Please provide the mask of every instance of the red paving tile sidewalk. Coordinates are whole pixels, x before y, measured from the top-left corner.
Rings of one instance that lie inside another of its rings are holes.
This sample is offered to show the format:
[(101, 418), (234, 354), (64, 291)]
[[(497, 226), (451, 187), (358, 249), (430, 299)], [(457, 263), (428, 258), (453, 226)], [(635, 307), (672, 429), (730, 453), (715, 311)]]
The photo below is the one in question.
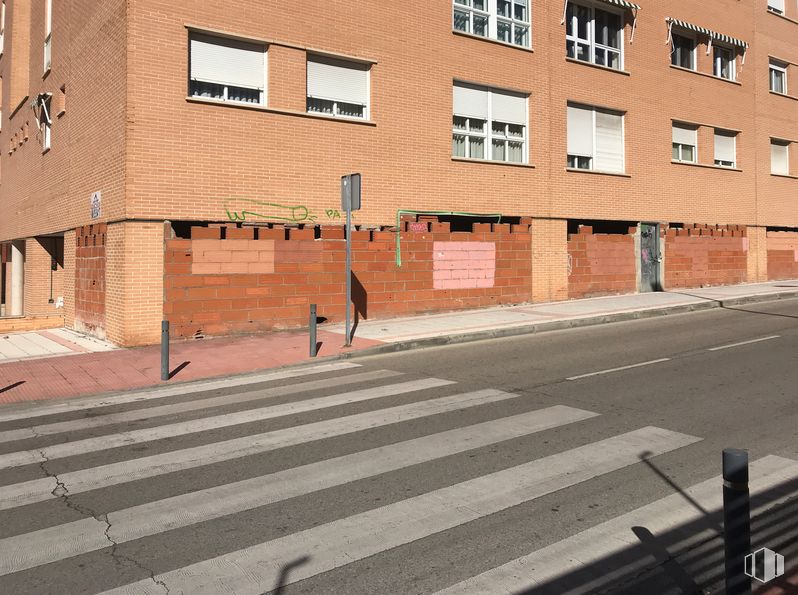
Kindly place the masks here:
[[(160, 381), (160, 345), (141, 348), (23, 360), (0, 364), (0, 404), (64, 398), (167, 384)], [(170, 364), (173, 371), (184, 363), (189, 362), (175, 374), (169, 384), (181, 382), (257, 371), (310, 361), (308, 332), (282, 332), (256, 336), (210, 339), (171, 343)], [(322, 343), (318, 357), (335, 355), (344, 351), (362, 349), (382, 343), (375, 340), (356, 338), (351, 348), (344, 348), (341, 335), (319, 330), (317, 339)]]

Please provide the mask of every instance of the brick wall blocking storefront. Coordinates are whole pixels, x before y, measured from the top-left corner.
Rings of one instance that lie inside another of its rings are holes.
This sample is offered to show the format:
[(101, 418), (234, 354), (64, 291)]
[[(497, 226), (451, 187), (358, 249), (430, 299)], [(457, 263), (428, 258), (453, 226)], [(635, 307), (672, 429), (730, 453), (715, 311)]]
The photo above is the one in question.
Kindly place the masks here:
[[(166, 241), (165, 290), (164, 312), (176, 337), (237, 333), (307, 325), (308, 303), (318, 303), (318, 315), (330, 321), (341, 321), (345, 315), (345, 241), (342, 227), (323, 227), (317, 240), (314, 229), (250, 228), (194, 228), (191, 239), (175, 239)], [(396, 264), (396, 231), (354, 231), (353, 236), (353, 304), (357, 316), (370, 319), (418, 313), (473, 308), (526, 302), (532, 300), (532, 258), (529, 225), (474, 224), (472, 232), (450, 232), (448, 223), (423, 223), (430, 231), (400, 233), (402, 266)]]

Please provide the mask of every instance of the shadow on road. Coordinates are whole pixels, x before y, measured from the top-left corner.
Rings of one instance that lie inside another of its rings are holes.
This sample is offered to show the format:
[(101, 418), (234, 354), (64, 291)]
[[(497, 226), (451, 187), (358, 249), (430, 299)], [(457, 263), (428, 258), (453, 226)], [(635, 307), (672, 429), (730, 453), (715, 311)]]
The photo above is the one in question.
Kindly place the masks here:
[[(525, 595), (580, 593), (607, 593), (631, 595), (722, 593), (724, 582), (724, 545), (722, 535), (723, 510), (706, 510), (648, 459), (645, 464), (678, 493), (682, 495), (699, 514), (698, 518), (655, 535), (645, 526), (630, 526), (626, 535), (620, 535), (611, 541), (630, 544), (597, 561), (580, 566), (575, 571), (542, 581), (521, 591)], [(752, 550), (766, 547), (784, 556), (786, 576), (765, 585), (753, 580), (752, 587), (770, 595), (796, 593), (798, 589), (785, 578), (795, 571), (798, 560), (798, 480), (791, 480), (751, 496), (751, 536)], [(719, 481), (717, 490), (723, 490)], [(598, 548), (608, 544), (597, 543)]]
[(270, 593), (274, 595), (282, 595), (288, 582), (288, 576), (292, 570), (309, 562), (311, 558), (306, 555), (291, 562), (284, 565), (281, 569), (274, 589)]
[[(782, 317), (794, 319), (798, 319), (798, 315), (793, 315), (769, 312), (765, 312), (758, 310), (737, 306), (728, 306), (724, 304), (724, 300), (709, 298), (705, 296), (697, 295), (686, 292), (677, 292), (673, 291), (672, 293), (714, 302), (718, 304), (722, 309), (731, 311), (777, 317)], [(798, 288), (798, 286), (781, 286), (784, 287), (794, 287)]]

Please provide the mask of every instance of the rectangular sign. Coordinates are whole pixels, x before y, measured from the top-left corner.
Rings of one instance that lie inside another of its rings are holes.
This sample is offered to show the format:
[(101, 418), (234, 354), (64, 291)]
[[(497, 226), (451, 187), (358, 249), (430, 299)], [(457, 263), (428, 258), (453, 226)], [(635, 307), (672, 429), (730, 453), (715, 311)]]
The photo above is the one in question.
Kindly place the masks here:
[(348, 211), (353, 210), (359, 210), (361, 207), (361, 175), (357, 173), (353, 174), (342, 176), (341, 181), (341, 198), (342, 210)]
[(101, 215), (101, 193), (102, 192), (99, 191), (92, 193), (90, 203), (91, 219), (98, 219)]

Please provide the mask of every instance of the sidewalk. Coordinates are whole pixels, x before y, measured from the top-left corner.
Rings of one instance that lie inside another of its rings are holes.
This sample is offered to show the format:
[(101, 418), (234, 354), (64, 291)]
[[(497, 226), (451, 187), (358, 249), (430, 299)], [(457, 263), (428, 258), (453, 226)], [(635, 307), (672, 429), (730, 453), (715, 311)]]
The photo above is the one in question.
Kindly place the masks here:
[[(550, 303), (495, 308), (385, 320), (363, 321), (356, 327), (357, 337), (408, 347), (449, 343), (551, 330), (713, 308), (790, 297), (798, 297), (798, 280), (651, 293), (601, 297)], [(329, 325), (326, 330), (344, 335), (345, 331), (342, 325)]]
[[(378, 353), (611, 322), (798, 296), (798, 281), (781, 281), (769, 283), (584, 299), (564, 302), (504, 307), (394, 319), (359, 322), (352, 348), (344, 348), (344, 325), (327, 325), (317, 333), (320, 343), (319, 358), (339, 358)], [(26, 401), (54, 399), (162, 385), (160, 378), (160, 347), (152, 346), (147, 348), (124, 349), (0, 363), (0, 404)], [(293, 331), (242, 337), (235, 337), (172, 343), (171, 350), (172, 383), (232, 375), (309, 362), (307, 331)]]

